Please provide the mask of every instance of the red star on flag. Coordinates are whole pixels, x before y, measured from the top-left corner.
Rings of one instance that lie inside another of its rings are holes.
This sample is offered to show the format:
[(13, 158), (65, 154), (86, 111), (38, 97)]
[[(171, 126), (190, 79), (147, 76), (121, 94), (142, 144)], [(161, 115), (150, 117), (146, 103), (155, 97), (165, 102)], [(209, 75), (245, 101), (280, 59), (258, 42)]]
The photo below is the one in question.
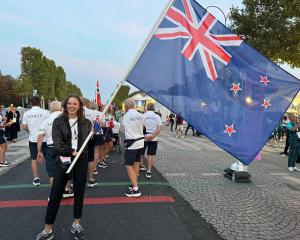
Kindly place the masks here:
[(232, 87), (230, 90), (234, 91), (235, 94), (237, 94), (237, 92), (242, 90), (240, 87), (240, 83), (236, 84), (232, 83), (233, 86)]
[(235, 132), (233, 124), (230, 126), (229, 126), (225, 124), (226, 130), (223, 132), (226, 133), (229, 135), (230, 138), (232, 133), (236, 133), (236, 130)]
[(264, 108), (266, 109), (271, 106), (270, 101), (271, 100), (264, 99), (264, 103), (260, 106), (266, 107)]
[(263, 76), (259, 77), (261, 78), (260, 82), (264, 84), (265, 84), (266, 87), (269, 82), (270, 84), (270, 81), (269, 81), (267, 76)]

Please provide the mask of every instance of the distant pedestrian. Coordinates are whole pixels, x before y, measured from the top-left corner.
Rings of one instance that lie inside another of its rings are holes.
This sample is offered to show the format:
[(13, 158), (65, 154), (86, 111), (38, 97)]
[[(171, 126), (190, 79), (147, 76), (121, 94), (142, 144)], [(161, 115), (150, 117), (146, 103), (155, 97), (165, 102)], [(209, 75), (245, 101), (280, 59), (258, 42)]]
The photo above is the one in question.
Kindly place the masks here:
[[(162, 127), (162, 123), (161, 119), (158, 115), (154, 113), (154, 108), (155, 108), (153, 103), (149, 103), (147, 106), (147, 111), (144, 115), (146, 132), (145, 135), (144, 151), (143, 154), (147, 152), (147, 167), (146, 178), (151, 178), (152, 167), (153, 165), (154, 157), (156, 154), (158, 143), (158, 139), (157, 137), (161, 131)], [(141, 161), (141, 166), (143, 165), (142, 162), (142, 158)]]
[[(42, 109), (39, 107), (40, 103), (40, 99), (38, 97), (34, 96), (31, 100), (32, 109), (28, 110), (30, 111), (25, 112), (22, 121), (22, 127), (25, 131), (29, 132), (29, 147), (31, 159), (31, 163), (33, 178), (33, 184), (34, 186), (38, 186), (40, 185), (40, 181), (38, 173), (38, 167), (37, 156), (38, 152), (37, 145), (38, 136), (41, 125), (49, 116), (50, 115), (49, 111)], [(42, 147), (44, 154), (45, 157), (46, 155), (46, 149), (47, 147), (45, 142), (44, 141)]]
[(7, 120), (7, 127), (9, 132), (10, 140), (11, 141), (14, 143), (16, 143), (17, 139), (19, 130), (20, 132), (20, 115), (19, 111), (17, 111), (16, 107), (12, 106), (11, 105), (11, 110), (8, 112), (6, 122)]
[(300, 140), (299, 142), (300, 136), (300, 123), (296, 121), (296, 116), (292, 114), (289, 118), (290, 118), (290, 122), (288, 123), (287, 128), (289, 132), (289, 138), (290, 150), (288, 158), (288, 170), (292, 172), (293, 171), (300, 171), (300, 169), (296, 167), (296, 162), (300, 152)]
[(195, 131), (193, 127), (189, 124), (188, 125), (185, 131), (185, 135), (187, 135), (189, 129), (191, 128), (192, 130), (193, 136), (195, 136)]
[(169, 116), (170, 130), (172, 132), (173, 132), (173, 128), (175, 120), (175, 116), (172, 112)]
[(177, 139), (179, 137), (184, 138), (183, 133), (183, 119), (178, 115), (176, 115), (176, 126), (177, 124), (176, 131), (176, 135)]
[(10, 165), (9, 163), (5, 161), (5, 154), (7, 150), (7, 144), (4, 137), (5, 134), (4, 129), (5, 127), (4, 122), (4, 118), (2, 114), (2, 107), (0, 104), (0, 167), (8, 167)]
[(135, 105), (133, 100), (127, 99), (124, 103), (126, 113), (123, 118), (122, 124), (124, 128), (125, 132), (125, 162), (124, 162), (131, 185), (128, 192), (125, 193), (126, 196), (131, 197), (140, 197), (141, 193), (138, 184), (138, 179), (140, 160), (141, 156), (144, 146), (144, 136), (143, 132), (144, 122), (144, 116), (136, 110), (134, 109)]
[[(48, 240), (54, 238), (52, 231), (64, 190), (66, 184), (70, 176), (66, 171), (77, 154), (82, 145), (92, 129), (92, 125), (90, 121), (84, 117), (84, 112), (82, 103), (79, 97), (75, 95), (69, 95), (63, 103), (63, 114), (55, 119), (53, 123), (53, 130), (52, 135), (55, 153), (58, 155), (58, 164), (54, 173), (53, 183), (46, 213), (44, 230), (36, 236), (36, 240)], [(82, 216), (83, 203), (86, 184), (88, 165), (88, 151), (86, 147), (80, 156), (72, 171), (74, 190), (74, 220), (71, 228), (71, 232), (77, 240), (84, 239), (84, 233), (83, 228), (80, 224), (80, 220)]]

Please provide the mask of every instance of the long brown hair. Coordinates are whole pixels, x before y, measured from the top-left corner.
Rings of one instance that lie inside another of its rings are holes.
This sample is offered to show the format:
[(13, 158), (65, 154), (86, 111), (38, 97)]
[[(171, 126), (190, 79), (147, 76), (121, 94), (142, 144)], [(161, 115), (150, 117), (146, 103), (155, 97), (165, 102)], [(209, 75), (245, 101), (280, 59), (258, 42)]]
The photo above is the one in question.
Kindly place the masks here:
[(63, 110), (63, 111), (62, 115), (66, 118), (68, 119), (69, 117), (68, 118), (67, 104), (69, 99), (72, 98), (76, 98), (79, 102), (79, 109), (77, 113), (78, 119), (80, 123), (83, 123), (85, 118), (84, 115), (84, 113), (83, 104), (81, 100), (78, 95), (73, 94), (71, 94), (67, 96), (64, 100), (62, 104)]

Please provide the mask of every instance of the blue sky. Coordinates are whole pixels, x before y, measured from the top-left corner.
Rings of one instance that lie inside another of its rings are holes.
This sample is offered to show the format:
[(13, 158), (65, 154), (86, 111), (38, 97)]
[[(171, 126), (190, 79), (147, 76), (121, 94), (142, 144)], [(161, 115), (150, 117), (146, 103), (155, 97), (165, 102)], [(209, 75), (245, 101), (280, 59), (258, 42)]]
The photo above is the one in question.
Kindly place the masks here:
[[(164, 0), (129, 0), (115, 1), (93, 0), (50, 0), (28, 0), (24, 1), (16, 0), (0, 0), (1, 7), (0, 12), (0, 69), (3, 74), (10, 74), (17, 78), (20, 73), (20, 49), (24, 46), (30, 46), (38, 48), (48, 57), (64, 68), (68, 79), (79, 86), (85, 97), (94, 98), (96, 78), (100, 80), (100, 89), (102, 100), (107, 101), (118, 82), (122, 79), (145, 38), (168, 1)], [(241, 6), (242, 0), (225, 0), (221, 1), (215, 0), (197, 0), (204, 7), (214, 5), (220, 7), (227, 14), (231, 6)], [(217, 8), (208, 8), (222, 23), (225, 19)], [(288, 66), (284, 67), (300, 79), (300, 69), (291, 70)]]

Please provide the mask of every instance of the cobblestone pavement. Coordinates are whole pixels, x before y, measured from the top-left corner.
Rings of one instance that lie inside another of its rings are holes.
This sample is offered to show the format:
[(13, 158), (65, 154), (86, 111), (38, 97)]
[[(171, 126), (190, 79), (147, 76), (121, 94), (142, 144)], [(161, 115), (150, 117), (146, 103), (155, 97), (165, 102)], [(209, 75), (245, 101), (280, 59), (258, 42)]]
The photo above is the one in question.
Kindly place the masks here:
[(255, 161), (249, 166), (248, 170), (252, 177), (252, 183), (237, 183), (223, 177), (223, 170), (231, 166), (235, 159), (204, 137), (196, 137), (188, 136), (183, 139), (177, 138), (164, 127), (159, 142), (158, 154), (156, 157), (155, 166), (178, 192), (182, 196), (210, 223), (215, 227), (220, 235), (226, 239), (279, 239), (300, 240), (300, 172), (287, 172), (287, 157), (283, 157), (279, 154), (282, 150), (283, 143), (277, 148), (267, 146), (263, 149), (261, 161)]

